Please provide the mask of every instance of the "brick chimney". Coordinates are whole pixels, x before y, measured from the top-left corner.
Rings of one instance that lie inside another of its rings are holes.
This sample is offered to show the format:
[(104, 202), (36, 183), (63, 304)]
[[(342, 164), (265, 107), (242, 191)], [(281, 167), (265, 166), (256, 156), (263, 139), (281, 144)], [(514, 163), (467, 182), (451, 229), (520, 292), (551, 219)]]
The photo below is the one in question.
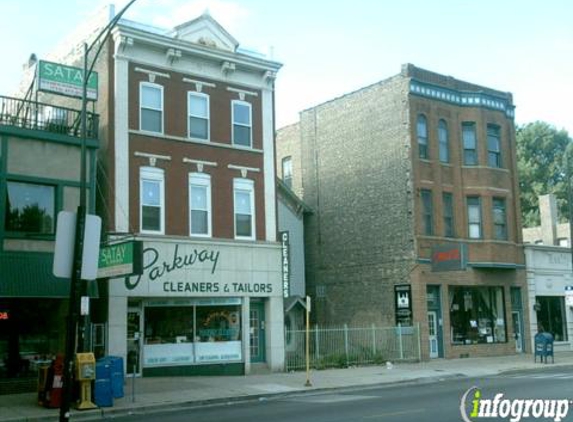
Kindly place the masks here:
[(541, 224), (541, 228), (543, 245), (556, 245), (557, 233), (557, 211), (556, 202), (554, 194), (547, 194), (539, 197), (539, 204)]

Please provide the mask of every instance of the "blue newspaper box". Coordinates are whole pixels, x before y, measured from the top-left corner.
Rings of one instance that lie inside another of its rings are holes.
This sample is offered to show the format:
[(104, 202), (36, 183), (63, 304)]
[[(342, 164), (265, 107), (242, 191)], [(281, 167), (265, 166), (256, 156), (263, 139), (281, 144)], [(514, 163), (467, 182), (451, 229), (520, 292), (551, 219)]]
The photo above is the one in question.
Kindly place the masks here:
[(124, 366), (122, 357), (114, 356), (109, 356), (105, 358), (109, 363), (111, 371), (111, 387), (113, 398), (120, 398), (124, 397)]
[(113, 399), (111, 381), (111, 366), (108, 360), (104, 359), (101, 359), (96, 362), (96, 378), (94, 384), (94, 403), (100, 407), (113, 407)]

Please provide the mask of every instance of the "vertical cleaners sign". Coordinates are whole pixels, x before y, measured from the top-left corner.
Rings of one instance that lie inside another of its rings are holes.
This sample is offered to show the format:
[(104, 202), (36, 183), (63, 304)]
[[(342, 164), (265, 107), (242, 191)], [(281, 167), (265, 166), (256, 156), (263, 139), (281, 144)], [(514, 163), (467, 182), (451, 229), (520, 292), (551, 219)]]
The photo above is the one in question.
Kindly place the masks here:
[(281, 246), (282, 277), (283, 295), (285, 298), (290, 296), (290, 246), (289, 231), (280, 232)]

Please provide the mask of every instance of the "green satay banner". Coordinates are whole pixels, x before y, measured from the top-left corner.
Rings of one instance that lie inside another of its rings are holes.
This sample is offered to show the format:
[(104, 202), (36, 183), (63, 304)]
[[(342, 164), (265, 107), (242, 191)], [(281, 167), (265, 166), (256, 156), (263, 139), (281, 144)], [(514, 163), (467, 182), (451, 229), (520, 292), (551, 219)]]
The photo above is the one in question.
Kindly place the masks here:
[(142, 274), (142, 243), (139, 241), (128, 241), (100, 248), (97, 278), (116, 277), (134, 275)]
[[(82, 98), (83, 69), (42, 60), (40, 59), (38, 73), (38, 90), (68, 96)], [(87, 87), (87, 99), (92, 100), (97, 100), (98, 88), (98, 76), (97, 72), (92, 72), (88, 80)]]

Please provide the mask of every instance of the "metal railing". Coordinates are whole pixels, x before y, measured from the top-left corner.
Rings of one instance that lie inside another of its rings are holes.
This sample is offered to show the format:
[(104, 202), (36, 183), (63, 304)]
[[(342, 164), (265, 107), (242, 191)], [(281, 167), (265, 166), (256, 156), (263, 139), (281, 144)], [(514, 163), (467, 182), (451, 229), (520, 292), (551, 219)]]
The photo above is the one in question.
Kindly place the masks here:
[[(0, 125), (16, 126), (21, 128), (39, 130), (68, 135), (79, 138), (81, 135), (81, 111), (74, 109), (58, 106), (6, 96), (0, 96)], [(87, 130), (86, 137), (89, 139), (97, 139), (98, 131), (98, 115), (93, 113), (87, 113)]]
[[(322, 369), (332, 367), (346, 367), (352, 365), (381, 364), (390, 361), (421, 361), (420, 338), (420, 328), (418, 324), (414, 326), (382, 327), (349, 327), (345, 325), (341, 327), (331, 328), (314, 327), (310, 331), (310, 367), (317, 369)], [(305, 330), (295, 330), (285, 329), (285, 366), (287, 371), (305, 369)]]

